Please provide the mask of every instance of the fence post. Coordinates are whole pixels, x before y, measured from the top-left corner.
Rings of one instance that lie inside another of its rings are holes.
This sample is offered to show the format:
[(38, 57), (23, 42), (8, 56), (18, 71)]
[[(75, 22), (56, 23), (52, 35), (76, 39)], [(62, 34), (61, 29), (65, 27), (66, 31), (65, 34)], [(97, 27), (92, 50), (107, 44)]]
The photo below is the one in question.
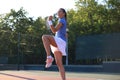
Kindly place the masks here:
[(67, 66), (69, 62), (68, 61), (68, 33), (69, 29), (67, 27), (66, 32), (67, 30), (67, 33), (66, 37), (67, 35), (66, 44), (66, 66)]
[(17, 55), (18, 59), (17, 66), (17, 70), (20, 70), (20, 31), (18, 34), (18, 54)]
[(68, 39), (67, 37), (66, 46), (66, 67), (68, 64)]

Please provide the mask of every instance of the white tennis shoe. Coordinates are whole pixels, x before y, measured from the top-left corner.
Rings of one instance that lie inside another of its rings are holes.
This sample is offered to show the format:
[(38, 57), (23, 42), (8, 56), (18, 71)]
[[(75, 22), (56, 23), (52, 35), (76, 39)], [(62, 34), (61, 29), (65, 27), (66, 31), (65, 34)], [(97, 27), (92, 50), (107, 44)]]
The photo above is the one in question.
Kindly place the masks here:
[(51, 58), (47, 58), (45, 68), (48, 68), (52, 66), (52, 61), (53, 63), (54, 59), (52, 56)]

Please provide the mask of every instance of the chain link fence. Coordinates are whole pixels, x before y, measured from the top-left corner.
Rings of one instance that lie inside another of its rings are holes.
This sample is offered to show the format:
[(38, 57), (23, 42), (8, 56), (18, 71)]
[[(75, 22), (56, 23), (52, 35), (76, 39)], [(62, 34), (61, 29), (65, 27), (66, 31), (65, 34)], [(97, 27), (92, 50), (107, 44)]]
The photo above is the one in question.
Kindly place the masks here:
[(0, 64), (43, 64), (45, 63), (45, 59), (46, 57), (43, 45), (41, 41), (41, 36), (36, 36), (27, 34), (23, 34), (19, 33), (9, 32), (1, 31), (0, 34), (1, 38), (0, 36), (0, 44), (1, 42), (0, 49)]
[[(35, 64), (44, 65), (45, 63), (46, 57), (45, 50), (43, 46), (43, 44), (41, 38), (42, 35), (38, 35), (36, 36), (33, 34), (27, 34), (17, 33), (13, 31), (12, 32), (8, 31), (1, 30), (0, 33), (0, 64), (23, 64), (21, 65), (32, 64), (32, 65)], [(68, 65), (81, 65), (79, 64), (86, 65), (90, 64), (89, 65), (93, 64), (94, 65), (98, 64), (102, 64), (103, 61), (119, 61), (120, 59), (119, 51), (120, 53), (119, 46), (120, 34), (118, 33), (114, 34), (108, 34), (89, 36), (82, 36), (77, 38), (76, 41), (75, 52), (70, 54), (70, 49), (69, 52), (67, 60), (66, 57), (63, 57), (63, 63)], [(76, 56), (70, 56), (74, 54)], [(52, 63), (55, 64), (55, 63), (56, 62)], [(76, 59), (71, 59), (74, 58)]]

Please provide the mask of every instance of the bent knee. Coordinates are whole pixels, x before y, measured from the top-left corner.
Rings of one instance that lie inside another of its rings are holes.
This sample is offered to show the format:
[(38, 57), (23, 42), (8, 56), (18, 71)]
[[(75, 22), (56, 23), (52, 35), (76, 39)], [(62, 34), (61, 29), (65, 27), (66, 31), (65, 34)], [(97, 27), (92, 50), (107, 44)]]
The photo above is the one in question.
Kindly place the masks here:
[(42, 35), (42, 39), (44, 39), (48, 38), (48, 35)]
[(42, 39), (46, 39), (46, 38), (50, 40), (54, 39), (53, 38), (53, 36), (51, 35), (44, 35), (43, 34)]

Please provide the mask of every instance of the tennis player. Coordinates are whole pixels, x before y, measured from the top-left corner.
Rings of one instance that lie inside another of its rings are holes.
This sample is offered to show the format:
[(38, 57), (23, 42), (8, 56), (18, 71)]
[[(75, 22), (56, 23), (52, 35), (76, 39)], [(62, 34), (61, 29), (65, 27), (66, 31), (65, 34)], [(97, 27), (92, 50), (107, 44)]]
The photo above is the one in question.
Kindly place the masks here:
[(46, 64), (45, 67), (47, 68), (51, 67), (52, 63), (54, 60), (54, 58), (51, 56), (50, 51), (50, 49), (53, 53), (55, 57), (55, 59), (57, 65), (62, 78), (62, 80), (66, 80), (64, 67), (62, 61), (62, 56), (66, 56), (66, 50), (65, 52), (66, 46), (66, 28), (67, 22), (66, 20), (67, 14), (65, 10), (66, 9), (60, 8), (58, 12), (58, 16), (59, 18), (58, 23), (55, 28), (53, 25), (52, 21), (52, 17), (51, 15), (48, 19), (48, 23), (52, 32), (56, 35), (55, 36), (49, 35), (44, 35), (43, 34), (42, 39), (44, 46), (45, 49), (47, 54)]

